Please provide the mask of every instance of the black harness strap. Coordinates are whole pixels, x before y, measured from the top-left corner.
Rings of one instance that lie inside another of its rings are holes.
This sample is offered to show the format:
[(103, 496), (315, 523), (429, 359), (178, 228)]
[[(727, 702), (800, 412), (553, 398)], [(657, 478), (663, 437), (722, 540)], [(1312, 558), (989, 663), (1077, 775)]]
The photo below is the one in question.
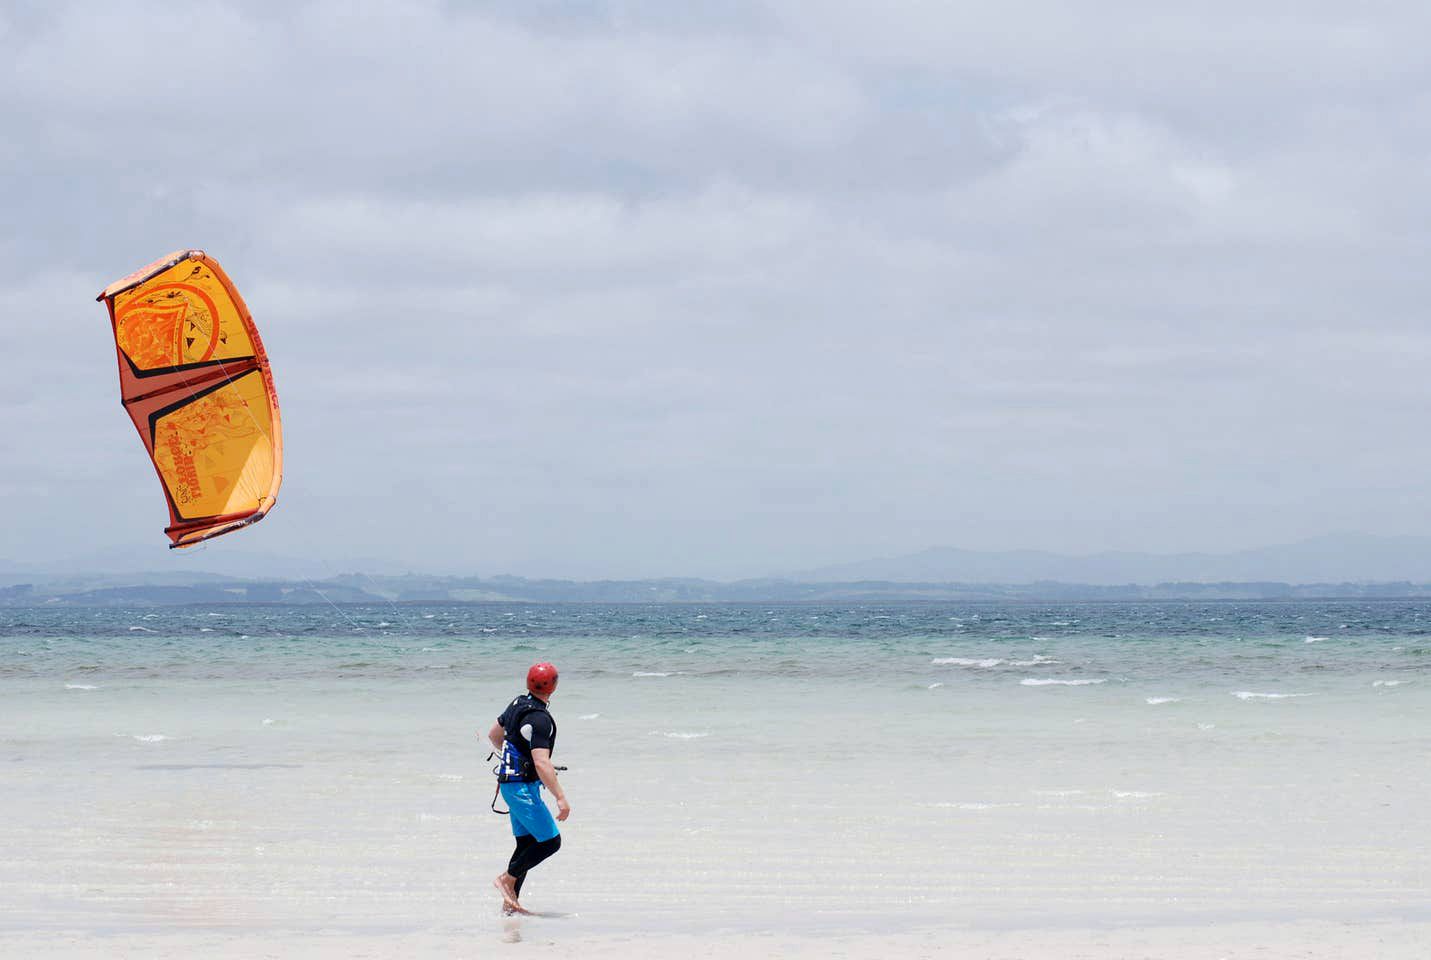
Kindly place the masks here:
[[(497, 763), (491, 769), (497, 781), (490, 807), (493, 812), (499, 815), (507, 815), (511, 810), (499, 810), (496, 804), (501, 791), (501, 784), (509, 782), (540, 782), (530, 751), (521, 751), (513, 740), (507, 738), (501, 752), (493, 751), (486, 757), (489, 762), (497, 757)], [(512, 720), (513, 730), (520, 730), (522, 721), (530, 714), (536, 712), (546, 713), (551, 718), (544, 704), (529, 706), (518, 713)], [(507, 755), (509, 746), (520, 758), (520, 768), (509, 773), (508, 768)], [(567, 766), (554, 766), (555, 771), (567, 771)]]

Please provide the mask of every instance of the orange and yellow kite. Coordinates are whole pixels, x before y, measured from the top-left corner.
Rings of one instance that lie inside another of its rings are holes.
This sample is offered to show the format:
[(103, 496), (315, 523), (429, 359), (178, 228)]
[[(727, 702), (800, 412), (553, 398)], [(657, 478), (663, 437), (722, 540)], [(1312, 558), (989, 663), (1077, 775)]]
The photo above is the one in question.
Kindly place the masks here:
[(107, 303), (117, 348), (122, 402), (152, 459), (168, 501), (170, 547), (185, 547), (256, 523), (274, 506), (282, 475), (282, 444), (279, 408), (269, 364), (258, 333), (240, 295), (217, 262), (198, 250), (179, 250), (110, 285), (96, 298)]

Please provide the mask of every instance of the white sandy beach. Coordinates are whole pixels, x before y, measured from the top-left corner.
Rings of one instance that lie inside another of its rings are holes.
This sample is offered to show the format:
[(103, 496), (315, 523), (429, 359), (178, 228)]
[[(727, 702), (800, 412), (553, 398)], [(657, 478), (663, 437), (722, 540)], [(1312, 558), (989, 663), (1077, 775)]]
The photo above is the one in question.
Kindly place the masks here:
[(965, 960), (1350, 960), (1420, 960), (1427, 955), (1431, 923), (1377, 922), (1353, 923), (1210, 923), (1199, 926), (1001, 931), (945, 929), (884, 934), (793, 935), (774, 933), (679, 935), (657, 933), (566, 939), (557, 927), (560, 921), (506, 921), (500, 926), (475, 925), (471, 930), (424, 934), (224, 933), (180, 930), (165, 934), (95, 936), (90, 933), (68, 932), (0, 938), (5, 956), (55, 960), (186, 960), (197, 956), (212, 960), (351, 960), (355, 958), (402, 958), (406, 960), (503, 957), (584, 958), (588, 960), (639, 960), (678, 957), (688, 960), (751, 960), (768, 957), (855, 960), (958, 958)]

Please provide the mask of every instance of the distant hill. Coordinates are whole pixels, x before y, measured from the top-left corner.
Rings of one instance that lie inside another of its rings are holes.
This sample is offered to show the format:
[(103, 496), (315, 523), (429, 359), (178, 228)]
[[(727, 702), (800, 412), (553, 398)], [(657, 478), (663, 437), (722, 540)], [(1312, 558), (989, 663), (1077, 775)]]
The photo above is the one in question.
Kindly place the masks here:
[[(93, 556), (67, 569), (58, 564), (26, 572), (15, 563), (0, 563), (0, 606), (109, 605), (259, 602), (306, 603), (576, 602), (621, 603), (726, 602), (928, 602), (1134, 600), (1282, 600), (1324, 598), (1431, 598), (1431, 538), (1334, 535), (1286, 545), (1229, 553), (1160, 554), (1124, 552), (1069, 555), (1037, 551), (981, 552), (939, 547), (904, 556), (830, 566), (779, 577), (725, 582), (685, 578), (589, 581), (383, 573), (355, 560), (351, 568), (370, 572), (316, 575), (288, 558), (217, 552), (184, 567), (155, 573), (119, 554)], [(91, 572), (127, 568), (131, 573)]]
[(1290, 584), (1431, 581), (1431, 537), (1383, 537), (1344, 534), (1319, 537), (1291, 544), (1227, 553), (1158, 554), (1134, 552), (1106, 552), (1083, 555), (1070, 555), (1039, 551), (980, 552), (940, 546), (908, 555), (827, 566), (783, 575), (787, 579), (802, 582), (987, 583), (1024, 584), (1043, 582), (1096, 585), (1182, 583), (1278, 582)]

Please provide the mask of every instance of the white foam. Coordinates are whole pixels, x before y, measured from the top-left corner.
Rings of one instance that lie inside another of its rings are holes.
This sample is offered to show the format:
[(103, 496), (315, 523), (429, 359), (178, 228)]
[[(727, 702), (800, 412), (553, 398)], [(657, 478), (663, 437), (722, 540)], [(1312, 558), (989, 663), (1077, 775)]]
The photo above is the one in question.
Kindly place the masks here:
[(632, 673), (632, 677), (647, 677), (660, 678), (672, 676), (676, 674), (669, 672), (643, 671), (637, 671)]
[(1033, 678), (1020, 679), (1020, 684), (1026, 686), (1048, 686), (1052, 685), (1063, 686), (1074, 686), (1093, 685), (1105, 683), (1107, 679), (1055, 679)]
[(1330, 637), (1309, 636), (1304, 637), (1304, 642), (1309, 644), (1326, 641)]
[(435, 615), (433, 614), (427, 614), (422, 616), (422, 619), (434, 619)]
[(153, 633), (158, 631), (142, 626), (131, 626), (128, 628), (130, 632), (149, 632)]
[(1065, 804), (1061, 805), (1049, 804), (1039, 804), (1035, 809), (1043, 811), (1057, 811), (1062, 812), (1075, 811), (1098, 812), (1109, 810), (1114, 808), (1106, 805), (1088, 804)]
[(1413, 682), (1410, 680), (1402, 679), (1400, 680), (1377, 680), (1372, 683), (1372, 687), (1393, 687)]
[(703, 614), (702, 615), (698, 615), (693, 619), (698, 620), (704, 620), (708, 618), (708, 616)]
[(272, 718), (264, 718), (261, 723), (266, 726), (273, 725), (276, 721)]
[(1145, 702), (1149, 705), (1157, 705), (1180, 702), (1182, 698), (1166, 696), (1161, 697), (1155, 696), (1145, 698)]
[(1110, 792), (1116, 799), (1149, 799), (1164, 796), (1165, 794), (1161, 792), (1143, 791), (1126, 791), (1114, 790)]
[(677, 739), (696, 739), (706, 737), (710, 735), (708, 732), (664, 732), (662, 735), (668, 738)]
[(1245, 701), (1266, 699), (1271, 700), (1305, 697), (1312, 696), (1312, 694), (1239, 691), (1232, 694), (1234, 696)]
[(391, 626), (391, 623), (387, 621), (381, 621), (377, 624), (378, 628)]
[(579, 715), (578, 719), (583, 720), (592, 720), (596, 719), (600, 717), (600, 713), (591, 713), (587, 714)]
[(441, 648), (429, 647), (422, 647), (420, 652), (440, 652)]
[(1077, 789), (1069, 790), (1034, 790), (1032, 793), (1039, 796), (1052, 797), (1070, 797), (1083, 795), (1085, 791)]
[(1210, 731), (1216, 728), (1216, 724), (1210, 723), (1203, 723), (1201, 722), (1197, 724), (1198, 729), (1204, 731)]
[(942, 682), (935, 682), (928, 685), (927, 689), (932, 690), (945, 686)]
[(1017, 659), (1013, 660), (994, 657), (985, 658), (951, 657), (936, 658), (931, 661), (931, 665), (946, 666), (957, 666), (986, 669), (1002, 666), (1025, 667), (1061, 663), (1058, 660), (1041, 655), (1036, 655), (1031, 659)]
[(77, 683), (66, 683), (64, 688), (74, 690), (93, 690), (98, 689), (97, 685)]
[(171, 738), (162, 734), (151, 734), (149, 735), (133, 735), (133, 739), (140, 742), (151, 743), (165, 741)]
[(936, 802), (931, 805), (937, 808), (954, 809), (972, 811), (980, 811), (1004, 807), (1015, 806), (1015, 804), (1003, 803), (968, 802)]
[(199, 632), (214, 632), (213, 628), (201, 627)]
[(435, 774), (435, 778), (439, 780), (453, 782), (459, 782), (464, 780), (464, 776), (459, 774)]

